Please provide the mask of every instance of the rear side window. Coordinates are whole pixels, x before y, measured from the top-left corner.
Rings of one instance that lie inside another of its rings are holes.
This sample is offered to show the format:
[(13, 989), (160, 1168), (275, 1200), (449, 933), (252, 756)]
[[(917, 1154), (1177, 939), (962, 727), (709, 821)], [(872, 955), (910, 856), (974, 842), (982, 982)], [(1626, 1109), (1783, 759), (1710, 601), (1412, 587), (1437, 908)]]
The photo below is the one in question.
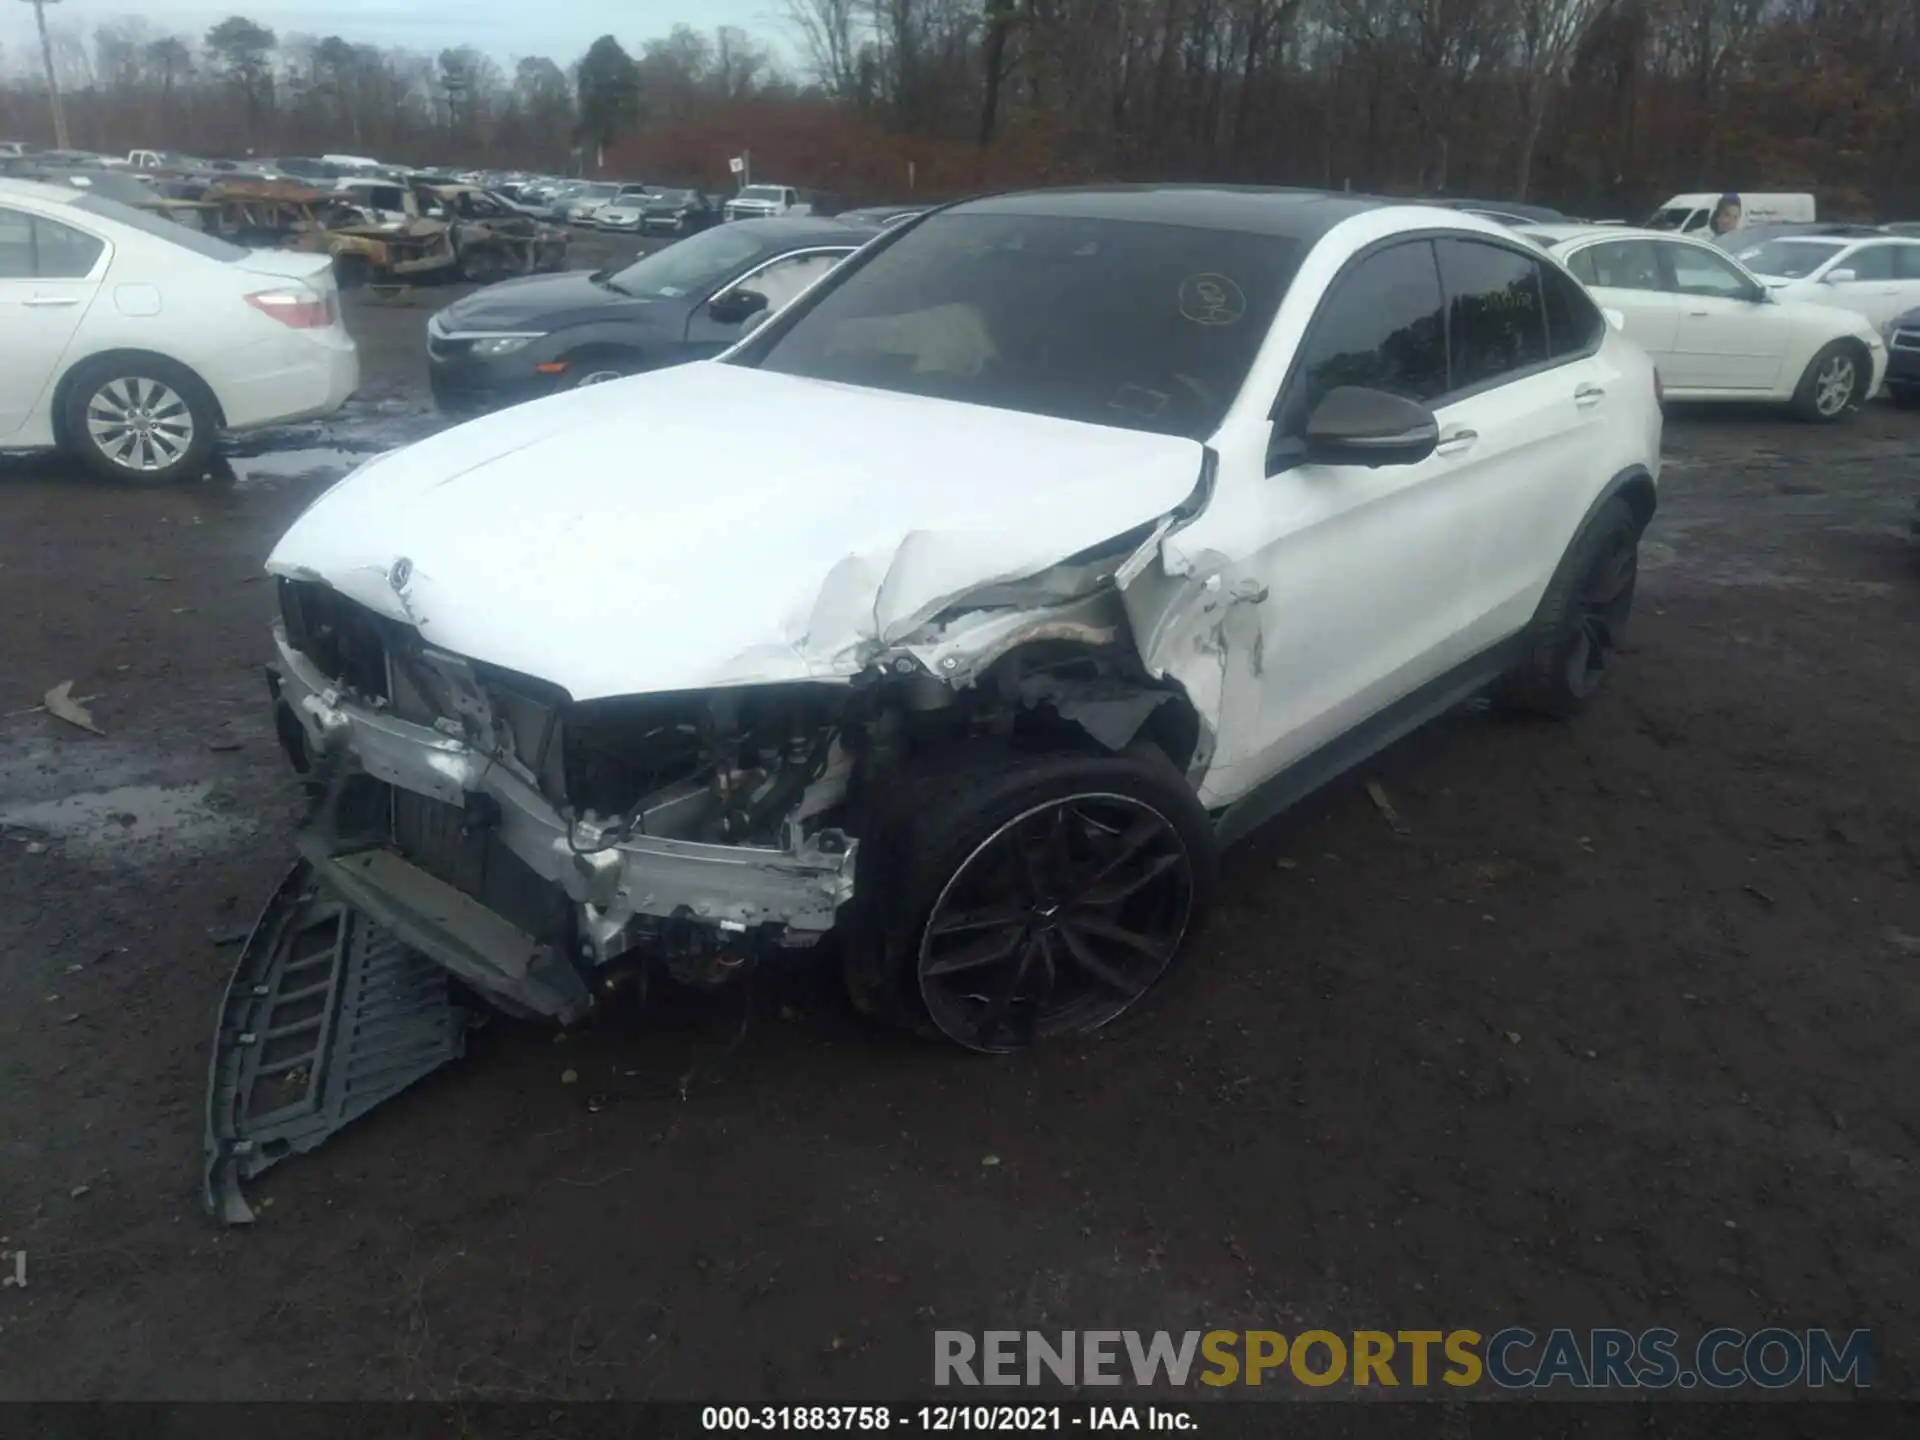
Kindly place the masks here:
[(1415, 241), (1374, 253), (1340, 280), (1318, 314), (1307, 337), (1296, 374), (1298, 378), (1283, 429), (1296, 434), (1311, 411), (1330, 389), (1343, 386), (1371, 387), (1418, 401), (1432, 400), (1449, 389), (1442, 293), (1431, 242)]
[(32, 217), (17, 211), (0, 208), (0, 279), (33, 279), (36, 274)]
[(1550, 358), (1557, 361), (1589, 353), (1600, 343), (1607, 321), (1577, 282), (1553, 266), (1539, 266), (1544, 300), (1548, 342)]
[(104, 242), (89, 234), (41, 217), (34, 221), (38, 254), (38, 274), (40, 278), (81, 279), (90, 274), (105, 248)]
[(0, 209), (0, 279), (82, 279), (92, 271), (105, 247), (101, 240), (64, 224), (12, 210)]
[(1448, 343), (1451, 354), (1451, 391), (1468, 390), (1547, 362), (1549, 350), (1539, 263), (1501, 246), (1466, 240), (1442, 239), (1435, 244), (1448, 305)]
[(1910, 280), (1920, 280), (1920, 245), (1912, 244), (1904, 244), (1893, 248), (1895, 252), (1897, 273), (1900, 278)]

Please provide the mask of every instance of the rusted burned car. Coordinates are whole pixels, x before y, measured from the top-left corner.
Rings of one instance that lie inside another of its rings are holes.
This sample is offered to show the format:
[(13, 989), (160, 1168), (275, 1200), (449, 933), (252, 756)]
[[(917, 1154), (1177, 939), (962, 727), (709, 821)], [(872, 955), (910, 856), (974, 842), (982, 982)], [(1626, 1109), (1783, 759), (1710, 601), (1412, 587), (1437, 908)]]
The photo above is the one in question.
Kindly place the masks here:
[(448, 224), (460, 274), (467, 280), (482, 283), (504, 278), (560, 270), (565, 263), (570, 236), (565, 228), (548, 224), (509, 206), (481, 188), (463, 184), (416, 184), (412, 189), (420, 213)]
[(383, 222), (350, 193), (283, 181), (236, 180), (218, 182), (194, 200), (156, 199), (151, 205), (176, 219), (249, 248), (281, 248), (332, 255), (339, 282), (345, 289), (369, 282), (401, 282), (432, 279), (454, 273), (457, 260), (448, 224), (416, 215)]
[[(246, 946), (222, 1015), (209, 1108), (209, 1203), (244, 1219), (239, 1183), (457, 1052), (449, 979), (512, 1013), (572, 1024), (608, 993), (662, 975), (704, 987), (788, 960), (827, 939), (857, 1007), (979, 1051), (1001, 1051), (1106, 1025), (1148, 994), (1184, 950), (1217, 882), (1220, 848), (1470, 694), (1493, 688), (1510, 706), (1570, 717), (1599, 692), (1632, 606), (1638, 540), (1655, 507), (1661, 421), (1652, 367), (1553, 258), (1495, 224), (1449, 211), (1294, 190), (1118, 187), (998, 196), (941, 209), (877, 234), (724, 354), (527, 402), (374, 459), (313, 502), (267, 559), (281, 599), (270, 684), (282, 743), (315, 792), (296, 867)], [(775, 444), (714, 447), (713, 434), (748, 423)]]

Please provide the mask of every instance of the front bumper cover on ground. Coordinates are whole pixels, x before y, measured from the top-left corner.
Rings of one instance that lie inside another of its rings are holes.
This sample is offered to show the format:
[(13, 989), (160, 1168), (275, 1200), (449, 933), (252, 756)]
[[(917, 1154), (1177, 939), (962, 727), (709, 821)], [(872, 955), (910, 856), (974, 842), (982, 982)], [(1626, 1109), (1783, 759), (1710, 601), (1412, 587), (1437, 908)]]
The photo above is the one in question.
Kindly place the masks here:
[(208, 1084), (203, 1201), (210, 1215), (227, 1225), (248, 1224), (255, 1218), (241, 1185), (290, 1155), (311, 1150), (353, 1120), (462, 1054), (470, 1016), (453, 1001), (446, 972), (317, 884), (308, 865), (297, 864), (272, 896), (245, 944), (221, 1006)]

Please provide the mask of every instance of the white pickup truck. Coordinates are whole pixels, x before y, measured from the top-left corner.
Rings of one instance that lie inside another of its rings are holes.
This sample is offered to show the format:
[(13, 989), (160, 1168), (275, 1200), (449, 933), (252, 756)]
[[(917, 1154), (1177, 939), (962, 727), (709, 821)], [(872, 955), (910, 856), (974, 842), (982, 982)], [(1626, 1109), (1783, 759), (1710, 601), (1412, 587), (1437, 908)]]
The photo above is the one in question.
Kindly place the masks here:
[(802, 198), (801, 192), (790, 186), (766, 184), (751, 184), (744, 187), (739, 194), (725, 203), (724, 216), (726, 221), (812, 215), (812, 201)]

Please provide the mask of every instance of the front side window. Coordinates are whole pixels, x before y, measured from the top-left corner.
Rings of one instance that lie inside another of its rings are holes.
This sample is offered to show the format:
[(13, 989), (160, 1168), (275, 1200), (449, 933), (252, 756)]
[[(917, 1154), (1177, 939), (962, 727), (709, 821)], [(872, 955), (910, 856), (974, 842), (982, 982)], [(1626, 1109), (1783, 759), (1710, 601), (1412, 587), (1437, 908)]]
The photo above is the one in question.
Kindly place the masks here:
[(1841, 258), (1835, 268), (1852, 269), (1856, 281), (1865, 282), (1889, 281), (1897, 278), (1894, 247), (1887, 245), (1869, 245), (1857, 249)]
[(1677, 293), (1694, 296), (1730, 299), (1748, 299), (1755, 293), (1753, 283), (1733, 265), (1711, 250), (1686, 244), (1668, 244), (1667, 251), (1673, 282), (1672, 287)]
[(1589, 246), (1569, 258), (1569, 267), (1585, 284), (1607, 288), (1653, 291), (1663, 291), (1666, 287), (1653, 241), (1634, 240), (1602, 243)]
[(1895, 266), (1897, 277), (1906, 280), (1920, 280), (1920, 244), (1902, 244), (1892, 247), (1895, 255)]
[(1450, 238), (1436, 242), (1443, 286), (1448, 299), (1448, 342), (1451, 359), (1450, 390), (1469, 390), (1544, 363), (1548, 357), (1547, 330), (1538, 262), (1498, 245)]
[(790, 256), (775, 262), (743, 282), (743, 287), (767, 296), (769, 310), (778, 310), (794, 299), (837, 265), (848, 251)]
[(1807, 278), (1846, 247), (1840, 242), (1827, 243), (1798, 240), (1775, 239), (1738, 252), (1736, 256), (1748, 269), (1758, 274), (1785, 279)]
[(1302, 347), (1294, 388), (1282, 426), (1283, 433), (1296, 434), (1328, 390), (1344, 386), (1366, 387), (1425, 402), (1448, 390), (1444, 303), (1432, 245), (1424, 240), (1387, 248), (1364, 259), (1336, 284), (1314, 321)]
[(1198, 439), (1212, 434), (1241, 388), (1300, 260), (1299, 242), (1272, 235), (1096, 216), (1032, 215), (995, 210), (945, 212), (901, 233), (742, 357), (740, 362), (787, 374)]

